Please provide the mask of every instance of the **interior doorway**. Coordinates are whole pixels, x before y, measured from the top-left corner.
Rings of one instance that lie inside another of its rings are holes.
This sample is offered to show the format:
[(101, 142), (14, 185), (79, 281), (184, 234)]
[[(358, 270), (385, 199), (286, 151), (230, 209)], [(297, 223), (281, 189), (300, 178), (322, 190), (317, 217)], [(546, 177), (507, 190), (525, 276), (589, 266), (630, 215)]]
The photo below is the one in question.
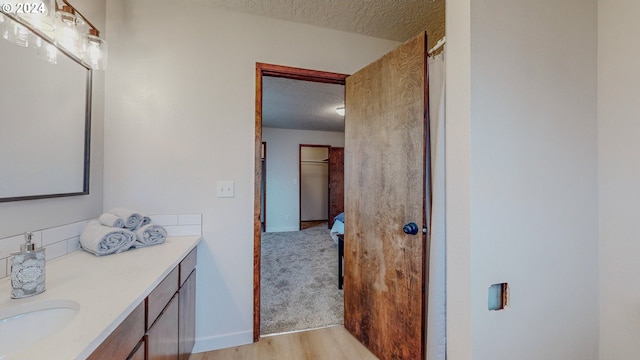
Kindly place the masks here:
[(260, 324), (261, 304), (260, 300), (261, 288), (261, 244), (262, 224), (261, 220), (262, 208), (262, 202), (261, 189), (263, 182), (262, 160), (263, 122), (263, 77), (274, 77), (308, 81), (329, 84), (336, 84), (345, 85), (345, 80), (348, 75), (267, 64), (261, 63), (256, 63), (256, 90), (255, 155), (254, 204), (254, 328), (253, 335), (254, 341), (258, 341), (260, 337)]
[(299, 197), (300, 201), (299, 210), (299, 229), (301, 230), (319, 223), (326, 222), (328, 225), (329, 207), (329, 151), (332, 146), (326, 145), (322, 145), (300, 144), (299, 149)]

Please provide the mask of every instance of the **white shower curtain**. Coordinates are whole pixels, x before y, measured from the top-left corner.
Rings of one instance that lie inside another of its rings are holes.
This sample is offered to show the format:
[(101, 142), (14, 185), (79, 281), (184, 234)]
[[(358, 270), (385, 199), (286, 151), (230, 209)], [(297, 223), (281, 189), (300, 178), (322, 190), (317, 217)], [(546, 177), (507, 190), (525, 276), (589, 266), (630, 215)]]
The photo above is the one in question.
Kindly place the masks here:
[(426, 360), (446, 360), (446, 283), (445, 240), (445, 104), (445, 51), (440, 54), (428, 59), (430, 132), (431, 136), (431, 163), (432, 205), (431, 209), (427, 209), (430, 223), (429, 277), (427, 317)]

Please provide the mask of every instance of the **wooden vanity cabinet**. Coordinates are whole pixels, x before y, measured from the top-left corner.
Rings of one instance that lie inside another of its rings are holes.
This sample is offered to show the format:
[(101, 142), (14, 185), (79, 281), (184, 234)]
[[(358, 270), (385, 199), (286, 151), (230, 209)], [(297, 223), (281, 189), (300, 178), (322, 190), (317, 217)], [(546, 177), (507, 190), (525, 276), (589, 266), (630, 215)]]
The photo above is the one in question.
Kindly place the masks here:
[(113, 360), (178, 360), (189, 359), (195, 340), (195, 333), (196, 255), (196, 249), (193, 249), (160, 283), (89, 357), (90, 360), (106, 359)]
[(179, 294), (179, 360), (188, 360), (191, 353), (195, 342), (195, 305), (196, 283), (196, 272), (194, 269), (180, 289)]
[(178, 356), (179, 328), (178, 329), (179, 315), (178, 309), (179, 305), (178, 295), (176, 292), (152, 326), (147, 332), (146, 336), (147, 352), (147, 359), (158, 360), (176, 360)]
[(138, 305), (132, 312), (107, 338), (88, 358), (90, 360), (98, 360), (127, 359), (131, 353), (143, 338), (145, 331), (144, 325), (145, 313), (144, 301)]
[(169, 303), (179, 289), (179, 266), (174, 268), (148, 296), (145, 301), (147, 310), (146, 321), (146, 325), (145, 329), (148, 331), (159, 317), (165, 308)]
[[(151, 316), (157, 312), (148, 311), (147, 324), (152, 324), (147, 330), (146, 338), (147, 350), (147, 360), (165, 360), (189, 359), (195, 340), (195, 271), (197, 252), (194, 248), (148, 297), (148, 309), (160, 309), (160, 304), (168, 303), (156, 319)], [(172, 296), (170, 300), (166, 301), (170, 294)]]
[(167, 276), (149, 295), (146, 300), (147, 315), (146, 318), (146, 331), (145, 340), (147, 348), (147, 359), (152, 360), (176, 360), (178, 355), (178, 301), (177, 294), (179, 287), (179, 266), (177, 266)]
[(197, 262), (197, 252), (195, 248), (180, 262), (179, 270), (180, 286), (182, 286), (195, 269)]
[(195, 248), (185, 258), (180, 264), (179, 269), (180, 269), (179, 312), (179, 360), (188, 360), (195, 342), (195, 317), (196, 277), (196, 273), (197, 253)]
[(127, 360), (145, 360), (146, 350), (145, 342), (141, 341), (138, 346), (134, 351), (129, 357)]

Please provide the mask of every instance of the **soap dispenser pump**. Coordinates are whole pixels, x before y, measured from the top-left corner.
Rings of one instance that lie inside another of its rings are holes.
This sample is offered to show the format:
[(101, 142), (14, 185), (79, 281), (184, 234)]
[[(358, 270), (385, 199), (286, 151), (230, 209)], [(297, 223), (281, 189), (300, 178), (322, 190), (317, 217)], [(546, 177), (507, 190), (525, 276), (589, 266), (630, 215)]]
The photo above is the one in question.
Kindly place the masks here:
[(32, 240), (32, 233), (28, 231), (25, 235), (25, 243), (21, 245), (20, 252), (12, 254), (11, 263), (11, 277), (12, 289), (11, 298), (23, 298), (39, 294), (45, 291), (45, 248), (36, 248)]

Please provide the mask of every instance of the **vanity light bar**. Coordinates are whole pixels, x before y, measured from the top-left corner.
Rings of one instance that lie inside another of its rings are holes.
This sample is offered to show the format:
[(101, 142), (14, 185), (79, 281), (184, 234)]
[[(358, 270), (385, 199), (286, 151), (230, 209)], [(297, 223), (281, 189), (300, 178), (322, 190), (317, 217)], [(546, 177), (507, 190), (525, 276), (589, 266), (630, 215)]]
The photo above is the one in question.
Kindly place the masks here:
[[(81, 13), (71, 4), (70, 4), (68, 0), (62, 0), (62, 2), (66, 5), (64, 6), (69, 6), (73, 11), (74, 14), (83, 18), (86, 23), (90, 28), (89, 30), (91, 35), (98, 36), (99, 36), (100, 31), (90, 22), (90, 20)], [(58, 10), (57, 4), (57, 0), (56, 3), (56, 10)], [(91, 31), (95, 31), (95, 34), (92, 34)]]
[[(59, 13), (61, 17), (66, 13), (70, 19), (76, 17), (82, 20), (81, 32), (75, 26), (75, 20), (72, 26), (76, 35), (86, 39), (75, 44), (72, 40), (67, 41), (40, 29), (37, 24), (33, 23), (29, 19), (25, 19), (10, 11), (6, 6), (0, 7), (0, 16), (4, 16), (4, 21), (11, 21), (17, 23), (17, 26), (27, 29), (42, 39), (59, 49), (72, 58), (95, 70), (103, 70), (106, 68), (107, 56), (107, 45), (105, 40), (100, 37), (100, 30), (81, 13), (67, 0), (61, 0), (61, 5), (58, 4), (58, 0), (53, 0), (52, 2), (55, 9), (55, 13)], [(18, 45), (28, 47), (32, 45), (26, 42)]]
[(72, 9), (77, 16), (81, 17), (89, 28), (86, 34), (81, 34), (86, 37), (85, 43), (83, 44), (84, 50), (83, 56), (86, 63), (87, 63), (95, 70), (105, 70), (107, 63), (107, 44), (105, 40), (100, 37), (100, 30), (81, 13), (66, 0), (61, 0), (64, 4)]

